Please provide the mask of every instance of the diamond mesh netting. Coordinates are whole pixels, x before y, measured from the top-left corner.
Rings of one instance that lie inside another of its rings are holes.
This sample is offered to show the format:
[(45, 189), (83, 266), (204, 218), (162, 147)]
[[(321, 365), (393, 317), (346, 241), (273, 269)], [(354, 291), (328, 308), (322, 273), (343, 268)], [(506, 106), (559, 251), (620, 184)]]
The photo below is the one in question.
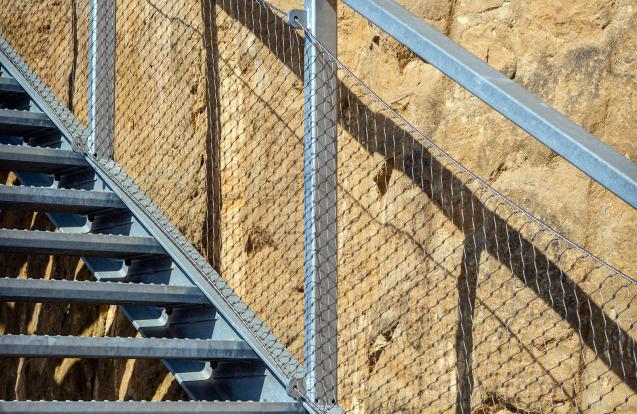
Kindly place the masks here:
[[(304, 278), (304, 143), (304, 126), (313, 115), (304, 111), (304, 90), (311, 80), (321, 85), (336, 76), (334, 100), (318, 100), (336, 115), (336, 152), (314, 153), (317, 158), (335, 159), (336, 170), (322, 179), (336, 186), (336, 248), (316, 260), (336, 262), (335, 283), (319, 294), (336, 297), (335, 325), (324, 326), (321, 337), (336, 337), (336, 363), (325, 365), (320, 390), (335, 388), (339, 408), (350, 413), (407, 412), (505, 413), (630, 412), (637, 409), (637, 360), (635, 353), (637, 282), (565, 238), (491, 188), (420, 133), (303, 30), (286, 24), (284, 12), (264, 1), (218, 0), (145, 1), (117, 0), (113, 33), (104, 37), (114, 48), (113, 114), (109, 115), (115, 141), (95, 141), (110, 148), (91, 148), (88, 142), (76, 142), (79, 152), (112, 155), (134, 181), (301, 363), (309, 358), (304, 353), (304, 298), (311, 286)], [(91, 106), (89, 75), (90, 8), (88, 0), (4, 2), (0, 14), (0, 33), (88, 130), (88, 135), (99, 132), (89, 121)], [(323, 70), (313, 79), (304, 78), (307, 43), (316, 46)], [(327, 395), (318, 394), (319, 410), (332, 404)], [(321, 208), (326, 199), (313, 200)]]

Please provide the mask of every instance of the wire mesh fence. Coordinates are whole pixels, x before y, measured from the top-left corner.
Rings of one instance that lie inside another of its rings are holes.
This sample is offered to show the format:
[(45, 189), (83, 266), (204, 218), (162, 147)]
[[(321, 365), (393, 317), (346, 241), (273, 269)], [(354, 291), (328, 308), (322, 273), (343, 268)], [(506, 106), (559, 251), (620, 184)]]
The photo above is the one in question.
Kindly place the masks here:
[(65, 105), (83, 122), (87, 123), (88, 105), (87, 97), (89, 45), (89, 2), (80, 0), (69, 1), (15, 2), (2, 0), (1, 18), (2, 37), (14, 48), (17, 53), (24, 57), (29, 65)]
[[(336, 154), (315, 154), (316, 158), (336, 156), (336, 171), (325, 179), (336, 182), (336, 249), (317, 261), (337, 261), (336, 284), (321, 294), (336, 296), (335, 323), (319, 334), (336, 338), (336, 363), (328, 366), (320, 390), (336, 388), (336, 404), (346, 412), (567, 413), (631, 412), (637, 409), (636, 282), (561, 236), (488, 186), (416, 130), (307, 33), (286, 24), (283, 12), (265, 1), (217, 0), (160, 2), (119, 0), (115, 12), (113, 143), (107, 151), (93, 150), (86, 141), (77, 142), (78, 151), (112, 155), (157, 207), (178, 228), (300, 362), (314, 356), (304, 354), (304, 300), (310, 287), (304, 277), (304, 136), (304, 125), (313, 114), (304, 112), (304, 91), (309, 81), (337, 78), (334, 101), (325, 102), (336, 114)], [(89, 78), (90, 3), (86, 0), (40, 2), (4, 2), (0, 16), (0, 33), (92, 133), (88, 115), (96, 100), (91, 100)], [(315, 44), (324, 65), (316, 80), (304, 78), (306, 42)], [(318, 394), (318, 410), (330, 408), (330, 397)]]

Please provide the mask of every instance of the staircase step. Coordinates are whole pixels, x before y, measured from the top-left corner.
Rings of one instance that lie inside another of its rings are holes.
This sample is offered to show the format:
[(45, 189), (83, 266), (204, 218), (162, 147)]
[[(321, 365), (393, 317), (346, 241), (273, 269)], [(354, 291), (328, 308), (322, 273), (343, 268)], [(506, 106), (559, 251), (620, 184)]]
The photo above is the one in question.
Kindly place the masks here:
[(166, 253), (158, 242), (150, 237), (140, 237), (76, 233), (60, 233), (41, 231), (18, 230), (0, 229), (0, 251), (16, 253), (82, 256), (93, 256), (117, 258), (128, 258), (143, 255), (166, 255)]
[(26, 92), (16, 80), (12, 78), (0, 77), (0, 108), (6, 109), (23, 110), (29, 109), (31, 102), (30, 98)]
[(50, 120), (48, 116), (43, 113), (8, 109), (0, 109), (0, 135), (18, 135), (28, 133), (34, 133), (39, 132), (52, 131), (56, 129), (55, 124)]
[(12, 78), (0, 77), (0, 94), (6, 93), (15, 94), (17, 93), (26, 95), (26, 93), (20, 84), (16, 80)]
[(103, 192), (52, 188), (17, 186), (10, 186), (0, 185), (0, 209), (25, 209), (42, 212), (87, 213), (105, 209), (125, 209), (126, 207), (120, 199), (114, 194), (110, 192)]
[(178, 305), (198, 305), (209, 304), (208, 300), (198, 288), (193, 286), (176, 286), (149, 284), (82, 281), (0, 278), (0, 301), (23, 302), (47, 302), (111, 304), (126, 304), (155, 306)]
[[(32, 336), (0, 336), (0, 357), (59, 358), (160, 359), (191, 398), (198, 402), (40, 402), (0, 401), (0, 412), (123, 413), (127, 412), (292, 413), (306, 412), (287, 394), (288, 371), (300, 372), (300, 366), (263, 327), (254, 333), (239, 314), (248, 310), (238, 298), (226, 295), (228, 291), (221, 279), (212, 284), (210, 277), (219, 277), (211, 270), (183, 251), (194, 247), (176, 242), (162, 230), (163, 220), (149, 215), (144, 207), (139, 211), (112, 210), (110, 195), (74, 192), (69, 188), (116, 189), (118, 185), (99, 163), (72, 151), (73, 143), (83, 138), (80, 122), (64, 133), (54, 126), (64, 123), (57, 110), (50, 110), (48, 96), (39, 94), (28, 86), (31, 79), (24, 79), (21, 72), (10, 66), (5, 73), (14, 74), (30, 93), (24, 94), (13, 81), (0, 82), (0, 171), (14, 171), (24, 188), (0, 189), (0, 209), (23, 208), (46, 210), (51, 221), (62, 233), (0, 229), (0, 255), (13, 253), (81, 256), (97, 279), (126, 280), (166, 283), (173, 285), (122, 284), (102, 282), (0, 279), (0, 301), (10, 301), (117, 304), (143, 338)], [(276, 355), (282, 355), (288, 365), (279, 365)], [(219, 399), (238, 401), (209, 403), (204, 400)], [(48, 115), (25, 111), (43, 109)], [(128, 193), (119, 194), (129, 206)], [(77, 215), (60, 213), (88, 214), (92, 220)], [(173, 284), (189, 285), (195, 280), (198, 288)], [(133, 234), (129, 236), (108, 235), (104, 233)], [(111, 259), (137, 259), (126, 262)], [(89, 228), (96, 233), (84, 234)], [(0, 37), (0, 46), (6, 45)]]
[(74, 167), (88, 167), (88, 163), (85, 160), (82, 155), (73, 151), (25, 146), (1, 144), (0, 147), (0, 170), (7, 171), (35, 172), (52, 173), (65, 168)]
[(77, 414), (91, 413), (104, 414), (150, 413), (188, 413), (211, 414), (284, 414), (305, 413), (300, 403), (266, 402), (204, 401), (0, 401), (0, 412), (7, 412), (20, 414), (60, 413)]
[(53, 336), (31, 335), (0, 335), (0, 356), (7, 357), (56, 357), (89, 358), (134, 359), (202, 360), (253, 360), (259, 358), (244, 341), (234, 340), (175, 339), (167, 338), (136, 338), (102, 337)]

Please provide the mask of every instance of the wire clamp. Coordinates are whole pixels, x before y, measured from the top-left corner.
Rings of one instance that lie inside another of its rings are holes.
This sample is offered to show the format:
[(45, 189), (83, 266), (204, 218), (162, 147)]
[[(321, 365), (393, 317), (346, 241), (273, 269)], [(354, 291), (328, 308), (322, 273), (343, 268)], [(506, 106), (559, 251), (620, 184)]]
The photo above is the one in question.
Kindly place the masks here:
[(297, 399), (303, 399), (307, 392), (305, 382), (305, 377), (295, 377), (290, 380), (287, 388), (287, 392), (290, 397)]
[(301, 28), (307, 27), (307, 10), (303, 9), (293, 9), (288, 12), (287, 17), (287, 24), (294, 28), (298, 28), (303, 29)]

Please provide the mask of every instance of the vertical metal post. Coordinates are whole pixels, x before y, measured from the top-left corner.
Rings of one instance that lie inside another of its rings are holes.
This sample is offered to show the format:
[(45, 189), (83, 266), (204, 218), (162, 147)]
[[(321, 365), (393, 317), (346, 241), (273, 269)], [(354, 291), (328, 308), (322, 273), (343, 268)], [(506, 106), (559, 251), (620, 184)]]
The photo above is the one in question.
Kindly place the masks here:
[(115, 80), (116, 8), (115, 0), (90, 0), (89, 71), (88, 116), (89, 138), (87, 151), (101, 158), (113, 158), (114, 146), (114, 112)]
[[(304, 76), (305, 80), (304, 161), (304, 236), (305, 340), (304, 347), (307, 397), (317, 403), (327, 405), (336, 402), (337, 377), (337, 258), (336, 195), (336, 67), (310, 38), (306, 38)], [(336, 55), (336, 0), (304, 0), (307, 14), (306, 27), (318, 41), (333, 54)]]

